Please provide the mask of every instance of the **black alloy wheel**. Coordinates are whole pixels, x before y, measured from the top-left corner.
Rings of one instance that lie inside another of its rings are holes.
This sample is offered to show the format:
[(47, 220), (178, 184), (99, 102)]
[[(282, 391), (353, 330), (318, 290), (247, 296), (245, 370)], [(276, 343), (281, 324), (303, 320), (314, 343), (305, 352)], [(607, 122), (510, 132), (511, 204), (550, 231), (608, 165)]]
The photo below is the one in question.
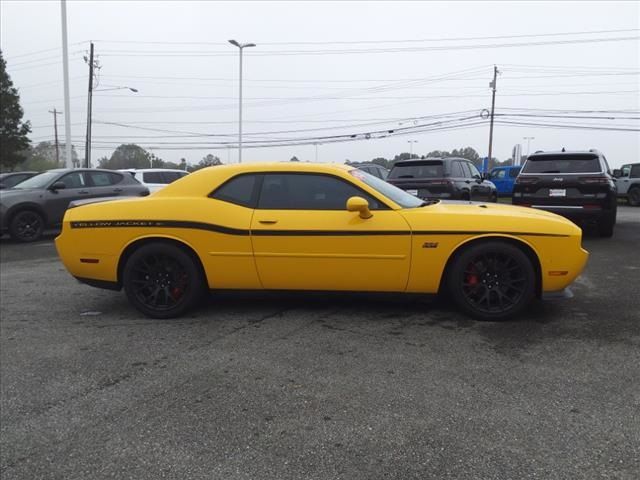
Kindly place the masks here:
[(640, 187), (639, 187), (633, 186), (635, 187), (630, 188), (628, 192), (628, 202), (630, 206), (640, 206)]
[(21, 242), (32, 242), (38, 240), (42, 235), (44, 228), (44, 218), (38, 213), (31, 210), (25, 210), (17, 213), (12, 219), (9, 228), (10, 236), (15, 240)]
[(143, 246), (134, 252), (126, 263), (123, 274), (123, 281), (124, 289), (129, 300), (137, 309), (149, 317), (162, 319), (178, 317), (196, 305), (204, 286), (204, 282), (194, 259), (187, 253), (178, 247), (168, 243), (158, 242)]
[(531, 261), (523, 251), (509, 243), (498, 241), (487, 241), (470, 247), (457, 256), (450, 268), (447, 282), (453, 299), (463, 311), (480, 320), (500, 320), (515, 316), (525, 308), (532, 300), (535, 292), (535, 272)]

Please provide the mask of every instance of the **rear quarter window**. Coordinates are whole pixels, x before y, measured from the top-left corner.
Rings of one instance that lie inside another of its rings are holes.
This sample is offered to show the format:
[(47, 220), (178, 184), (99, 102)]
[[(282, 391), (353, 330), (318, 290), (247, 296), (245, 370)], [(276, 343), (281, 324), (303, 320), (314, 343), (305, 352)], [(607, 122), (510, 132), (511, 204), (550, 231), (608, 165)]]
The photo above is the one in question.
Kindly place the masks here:
[(389, 179), (416, 178), (440, 178), (445, 176), (443, 161), (419, 161), (421, 162), (401, 163), (395, 164), (388, 176)]
[(257, 176), (245, 174), (233, 178), (229, 180), (210, 194), (211, 198), (247, 207), (254, 208), (256, 201), (255, 189)]

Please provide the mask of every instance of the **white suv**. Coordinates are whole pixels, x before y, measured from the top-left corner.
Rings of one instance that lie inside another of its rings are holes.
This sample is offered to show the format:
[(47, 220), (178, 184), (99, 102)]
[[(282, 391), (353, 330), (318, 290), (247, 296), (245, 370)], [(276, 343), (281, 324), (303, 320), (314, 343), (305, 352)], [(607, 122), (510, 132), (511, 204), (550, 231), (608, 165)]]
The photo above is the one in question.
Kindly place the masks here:
[(631, 206), (640, 206), (640, 163), (623, 165), (619, 170), (614, 170), (614, 175), (616, 178), (618, 198), (626, 198)]
[(128, 172), (139, 182), (148, 188), (151, 193), (161, 189), (168, 184), (181, 178), (189, 174), (187, 171), (172, 169), (151, 168), (149, 169), (128, 169), (120, 170)]

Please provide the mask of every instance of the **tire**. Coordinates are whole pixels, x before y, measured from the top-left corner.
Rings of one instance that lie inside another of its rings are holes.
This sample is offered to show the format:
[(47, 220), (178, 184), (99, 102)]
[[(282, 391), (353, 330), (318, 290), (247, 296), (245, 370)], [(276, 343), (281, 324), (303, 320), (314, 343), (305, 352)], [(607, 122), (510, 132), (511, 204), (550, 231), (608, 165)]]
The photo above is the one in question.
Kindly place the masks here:
[(463, 192), (461, 195), (460, 200), (463, 201), (470, 201), (470, 194), (467, 192)]
[(534, 267), (528, 256), (521, 250), (510, 243), (492, 240), (472, 245), (456, 255), (447, 273), (447, 287), (451, 298), (463, 312), (479, 320), (495, 321), (507, 319), (517, 315), (530, 304), (535, 294), (536, 276)]
[(609, 238), (613, 236), (615, 223), (616, 223), (616, 218), (615, 214), (611, 215), (604, 216), (598, 221), (597, 228), (599, 236), (605, 238)]
[(148, 317), (163, 319), (179, 317), (186, 312), (196, 306), (204, 289), (204, 280), (196, 260), (189, 254), (178, 247), (165, 242), (155, 242), (141, 247), (132, 254), (127, 261), (123, 273), (123, 286), (128, 299), (133, 306)]
[(630, 206), (640, 206), (640, 187), (636, 186), (634, 186), (629, 189), (627, 196), (628, 198), (628, 202)]
[(44, 229), (44, 219), (41, 214), (33, 210), (23, 210), (14, 215), (9, 226), (9, 233), (12, 239), (24, 243), (36, 241), (41, 237)]
[(489, 202), (496, 203), (497, 203), (498, 199), (498, 195), (496, 193), (492, 193), (490, 197)]

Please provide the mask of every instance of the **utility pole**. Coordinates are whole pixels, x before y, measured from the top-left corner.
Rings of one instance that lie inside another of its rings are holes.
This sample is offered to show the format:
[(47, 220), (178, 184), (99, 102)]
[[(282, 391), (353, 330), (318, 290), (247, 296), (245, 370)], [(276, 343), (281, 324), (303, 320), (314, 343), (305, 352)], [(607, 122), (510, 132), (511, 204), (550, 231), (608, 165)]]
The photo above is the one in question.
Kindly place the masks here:
[(58, 111), (57, 111), (55, 107), (52, 111), (49, 111), (49, 113), (52, 113), (54, 118), (54, 125), (55, 143), (56, 165), (57, 167), (61, 166), (59, 164), (59, 143), (58, 136), (57, 119), (57, 115), (63, 113)]
[(62, 36), (63, 58), (64, 99), (65, 113), (65, 127), (66, 167), (70, 168), (74, 167), (72, 159), (71, 127), (70, 108), (69, 77), (68, 54), (67, 29), (66, 0), (61, 0), (61, 26)]
[(496, 89), (497, 75), (499, 72), (497, 66), (494, 65), (494, 73), (493, 80), (490, 84), (490, 87), (492, 87), (492, 103), (490, 115), (490, 128), (489, 141), (488, 158), (488, 162), (487, 167), (489, 167), (492, 157), (493, 128), (494, 122), (495, 97), (496, 93)]
[(410, 158), (414, 157), (413, 156), (413, 145), (414, 143), (418, 143), (418, 140), (409, 140), (406, 142), (410, 144)]
[(83, 57), (89, 66), (88, 98), (87, 113), (87, 123), (85, 145), (85, 168), (91, 168), (91, 150), (92, 128), (92, 100), (94, 77), (94, 68), (99, 68), (96, 62), (94, 62), (94, 45), (92, 41), (90, 44), (90, 49), (89, 58)]

